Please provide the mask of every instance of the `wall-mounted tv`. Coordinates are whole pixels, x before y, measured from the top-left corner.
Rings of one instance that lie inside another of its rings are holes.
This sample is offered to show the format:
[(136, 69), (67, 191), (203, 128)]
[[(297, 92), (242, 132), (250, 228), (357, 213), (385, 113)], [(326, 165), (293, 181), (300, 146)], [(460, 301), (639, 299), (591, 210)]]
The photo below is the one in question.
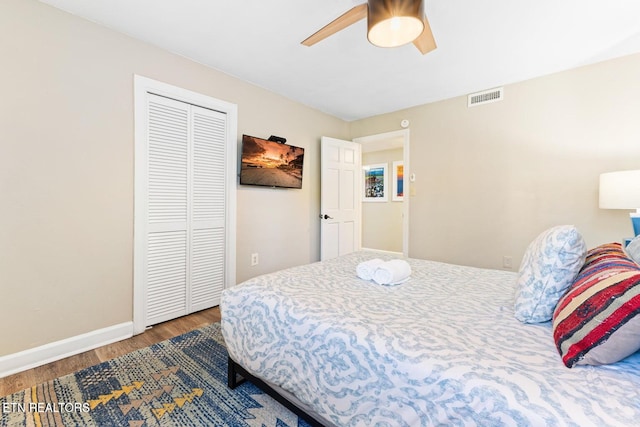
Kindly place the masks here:
[(242, 136), (242, 147), (240, 177), (240, 184), (274, 187), (294, 188), (301, 189), (302, 187), (304, 148), (292, 146), (247, 135)]

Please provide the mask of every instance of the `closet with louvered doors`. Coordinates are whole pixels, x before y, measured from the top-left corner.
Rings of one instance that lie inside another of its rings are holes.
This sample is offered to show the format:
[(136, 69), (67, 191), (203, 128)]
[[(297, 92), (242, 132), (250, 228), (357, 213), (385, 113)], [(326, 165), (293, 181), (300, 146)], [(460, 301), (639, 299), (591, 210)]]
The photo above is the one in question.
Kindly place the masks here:
[(227, 117), (224, 113), (149, 93), (147, 97), (146, 156), (145, 171), (135, 171), (146, 173), (145, 203), (136, 203), (137, 208), (141, 207), (145, 216), (141, 263), (142, 274), (138, 276), (143, 282), (145, 299), (145, 325), (151, 325), (217, 305), (225, 285), (226, 203), (227, 180), (226, 175)]

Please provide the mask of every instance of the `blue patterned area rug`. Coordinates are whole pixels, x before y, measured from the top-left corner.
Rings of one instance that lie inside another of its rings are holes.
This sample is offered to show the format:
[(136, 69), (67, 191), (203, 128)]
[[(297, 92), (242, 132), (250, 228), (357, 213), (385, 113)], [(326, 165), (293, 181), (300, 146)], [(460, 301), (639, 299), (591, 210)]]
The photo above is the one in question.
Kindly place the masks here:
[(227, 355), (220, 329), (220, 323), (216, 323), (140, 350), (8, 396), (0, 398), (0, 426), (147, 426), (193, 426), (308, 427), (306, 423), (248, 381), (232, 390), (227, 387)]

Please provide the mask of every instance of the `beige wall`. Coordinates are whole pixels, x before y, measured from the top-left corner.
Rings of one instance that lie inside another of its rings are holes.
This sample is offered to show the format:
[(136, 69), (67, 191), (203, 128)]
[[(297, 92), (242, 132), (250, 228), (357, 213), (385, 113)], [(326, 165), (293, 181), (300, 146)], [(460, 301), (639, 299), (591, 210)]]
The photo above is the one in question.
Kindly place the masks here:
[[(3, 326), (0, 355), (6, 355), (132, 320), (133, 176), (134, 133), (133, 126), (133, 75), (142, 75), (239, 105), (238, 133), (259, 136), (282, 135), (292, 144), (306, 148), (303, 190), (277, 190), (243, 187), (238, 190), (237, 275), (238, 281), (268, 271), (319, 259), (319, 136), (348, 137), (348, 124), (242, 81), (31, 0), (5, 0), (0, 3), (0, 81), (3, 89), (0, 104), (0, 225), (0, 277), (1, 297), (0, 322)], [(250, 268), (251, 252), (260, 253), (260, 265)]]
[(362, 154), (362, 165), (383, 163), (387, 164), (388, 178), (388, 198), (386, 202), (362, 202), (362, 248), (399, 252), (403, 253), (402, 222), (402, 214), (403, 208), (401, 202), (392, 201), (392, 174), (393, 162), (403, 160), (403, 149), (375, 151)]
[(398, 130), (401, 119), (410, 119), (410, 169), (416, 176), (410, 201), (410, 256), (492, 268), (502, 268), (502, 256), (513, 256), (513, 268), (517, 269), (526, 246), (541, 230), (556, 224), (574, 224), (582, 231), (589, 247), (611, 241), (618, 241), (632, 233), (628, 212), (598, 209), (598, 177), (601, 172), (640, 168), (640, 54), (626, 57), (506, 86), (504, 101), (472, 108), (466, 108), (466, 96), (353, 122), (351, 130), (353, 137)]

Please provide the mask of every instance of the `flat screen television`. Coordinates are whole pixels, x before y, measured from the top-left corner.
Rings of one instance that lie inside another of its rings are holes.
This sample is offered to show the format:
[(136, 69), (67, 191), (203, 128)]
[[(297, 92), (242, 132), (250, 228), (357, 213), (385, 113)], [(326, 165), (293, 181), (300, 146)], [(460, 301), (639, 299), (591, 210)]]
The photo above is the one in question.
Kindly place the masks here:
[(294, 188), (298, 189), (302, 188), (304, 148), (288, 145), (243, 134), (240, 175), (240, 184), (247, 185), (253, 185), (273, 187)]

